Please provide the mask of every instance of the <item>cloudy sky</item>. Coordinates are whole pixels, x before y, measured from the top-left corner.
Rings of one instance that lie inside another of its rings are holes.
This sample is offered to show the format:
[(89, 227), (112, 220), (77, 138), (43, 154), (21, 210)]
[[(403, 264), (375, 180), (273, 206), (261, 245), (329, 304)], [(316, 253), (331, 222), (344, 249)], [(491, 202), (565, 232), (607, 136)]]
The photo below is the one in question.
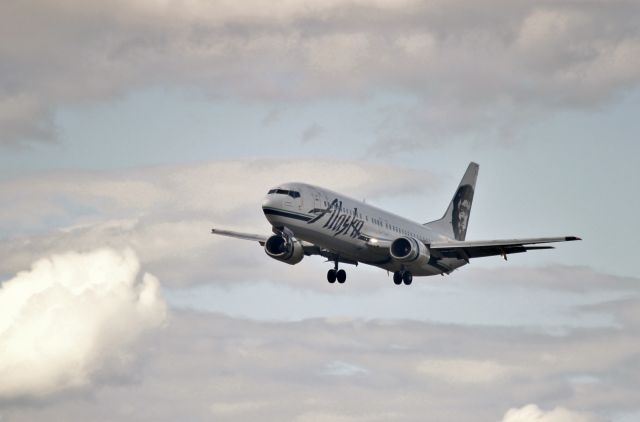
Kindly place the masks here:
[[(0, 421), (225, 420), (365, 421), (628, 422), (640, 420), (640, 276), (634, 254), (640, 232), (638, 191), (640, 144), (640, 4), (634, 0), (573, 1), (488, 0), (256, 1), (152, 0), (101, 2), (8, 0), (0, 5), (0, 316)], [(336, 190), (421, 222), (440, 217), (469, 161), (481, 164), (467, 239), (576, 235), (584, 239), (549, 251), (478, 260), (449, 276), (416, 279), (411, 287), (396, 287), (384, 270), (349, 266), (345, 285), (329, 285), (324, 278), (329, 264), (314, 256), (292, 267), (270, 260), (256, 243), (210, 236), (212, 225), (265, 234), (270, 230), (258, 205), (269, 187), (284, 181), (305, 181)]]

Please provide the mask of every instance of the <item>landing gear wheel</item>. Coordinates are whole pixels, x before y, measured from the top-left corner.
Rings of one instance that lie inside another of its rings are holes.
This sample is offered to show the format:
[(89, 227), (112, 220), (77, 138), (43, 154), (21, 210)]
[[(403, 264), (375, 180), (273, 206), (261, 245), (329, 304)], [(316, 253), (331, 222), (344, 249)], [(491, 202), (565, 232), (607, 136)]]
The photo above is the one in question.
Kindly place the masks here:
[(341, 269), (337, 271), (337, 281), (342, 284), (343, 283), (346, 281), (346, 274), (345, 270)]
[(402, 279), (405, 285), (411, 285), (413, 277), (411, 272), (409, 271), (405, 271), (402, 275)]
[(327, 279), (329, 283), (335, 283), (337, 276), (336, 272), (334, 269), (330, 269), (327, 273)]
[(396, 271), (393, 276), (393, 280), (396, 285), (398, 285), (402, 284), (402, 274), (400, 271)]

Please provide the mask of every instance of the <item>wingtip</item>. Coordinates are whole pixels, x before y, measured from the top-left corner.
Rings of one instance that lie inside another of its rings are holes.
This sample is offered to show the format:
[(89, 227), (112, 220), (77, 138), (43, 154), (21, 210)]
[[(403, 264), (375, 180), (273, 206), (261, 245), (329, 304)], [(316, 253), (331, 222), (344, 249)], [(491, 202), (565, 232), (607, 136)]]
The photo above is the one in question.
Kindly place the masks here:
[(573, 236), (569, 236), (565, 237), (565, 240), (568, 241), (579, 241), (583, 240), (579, 237)]

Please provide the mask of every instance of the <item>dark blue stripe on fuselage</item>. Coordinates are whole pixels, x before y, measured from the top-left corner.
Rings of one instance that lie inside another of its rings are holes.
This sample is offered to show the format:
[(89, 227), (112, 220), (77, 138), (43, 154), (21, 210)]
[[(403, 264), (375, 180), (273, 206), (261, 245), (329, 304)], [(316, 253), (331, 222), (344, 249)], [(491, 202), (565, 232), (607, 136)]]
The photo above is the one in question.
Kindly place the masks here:
[(286, 217), (303, 221), (309, 221), (312, 217), (300, 214), (290, 212), (278, 209), (268, 208), (263, 208), (264, 215), (273, 215)]

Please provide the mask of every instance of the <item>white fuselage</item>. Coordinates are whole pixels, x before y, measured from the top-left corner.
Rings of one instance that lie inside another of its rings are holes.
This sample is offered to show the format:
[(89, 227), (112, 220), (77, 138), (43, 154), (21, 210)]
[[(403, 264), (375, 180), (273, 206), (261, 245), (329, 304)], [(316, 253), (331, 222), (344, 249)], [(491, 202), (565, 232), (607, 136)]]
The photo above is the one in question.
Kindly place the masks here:
[[(388, 251), (370, 247), (378, 240), (392, 240), (402, 237), (410, 237), (418, 240), (427, 245), (434, 241), (449, 241), (450, 239), (428, 227), (362, 202), (320, 187), (301, 183), (286, 183), (269, 191), (262, 204), (263, 210), (267, 219), (273, 227), (279, 230), (286, 228), (292, 232), (297, 239), (309, 242), (337, 253), (343, 261), (361, 262), (391, 271), (403, 270), (403, 264), (390, 259)], [(414, 275), (419, 276), (433, 275), (448, 272), (465, 264), (464, 260), (451, 258), (435, 262), (412, 269)]]

